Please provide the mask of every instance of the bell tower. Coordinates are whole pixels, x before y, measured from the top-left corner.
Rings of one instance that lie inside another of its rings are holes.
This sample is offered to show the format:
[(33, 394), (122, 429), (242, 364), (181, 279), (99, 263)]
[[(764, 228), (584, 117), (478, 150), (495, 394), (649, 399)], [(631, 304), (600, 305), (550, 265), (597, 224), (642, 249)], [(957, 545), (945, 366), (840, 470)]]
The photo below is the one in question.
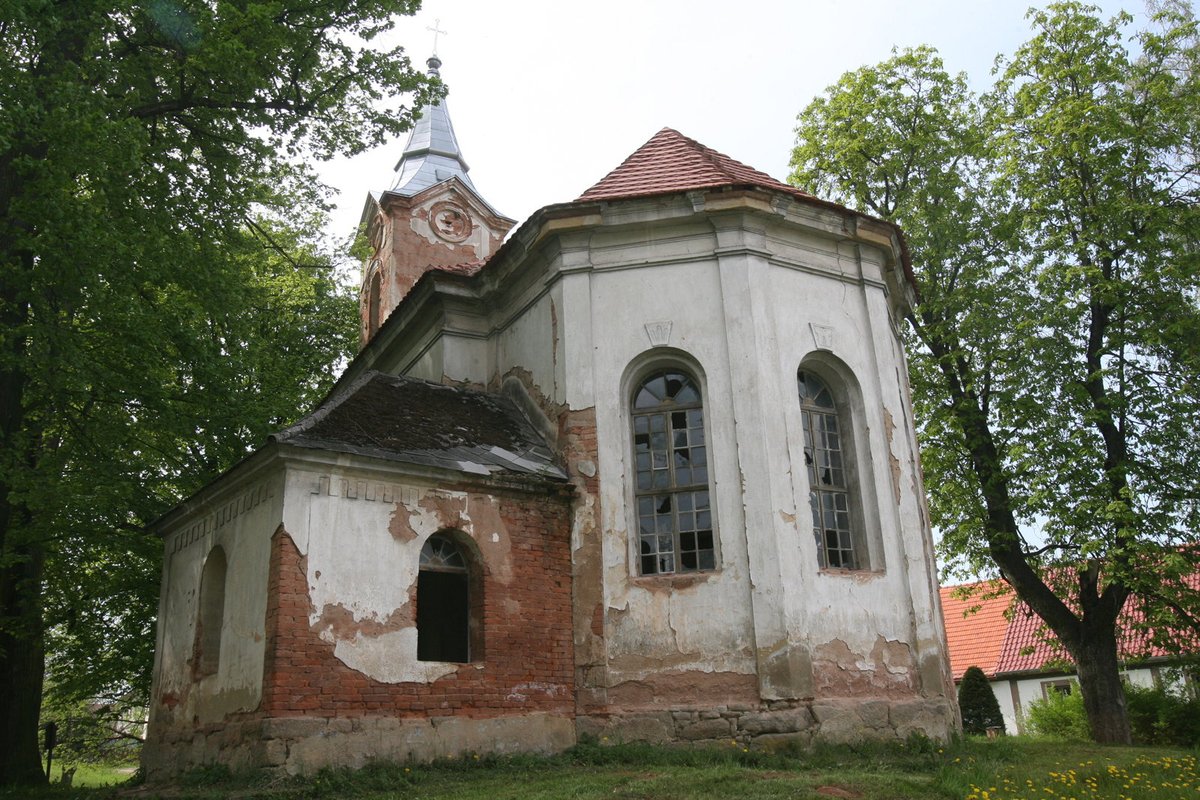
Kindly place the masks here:
[[(360, 343), (364, 347), (421, 277), (432, 268), (451, 268), (466, 272), (477, 270), (498, 248), (516, 221), (499, 214), (477, 191), (468, 175), (469, 168), (460, 151), (445, 100), (426, 108), (409, 137), (396, 168), (392, 187), (381, 193), (372, 192), (366, 202), (361, 221), (372, 250), (365, 264), (360, 299)], [(442, 63), (436, 55), (427, 60), (430, 75), (437, 77)]]

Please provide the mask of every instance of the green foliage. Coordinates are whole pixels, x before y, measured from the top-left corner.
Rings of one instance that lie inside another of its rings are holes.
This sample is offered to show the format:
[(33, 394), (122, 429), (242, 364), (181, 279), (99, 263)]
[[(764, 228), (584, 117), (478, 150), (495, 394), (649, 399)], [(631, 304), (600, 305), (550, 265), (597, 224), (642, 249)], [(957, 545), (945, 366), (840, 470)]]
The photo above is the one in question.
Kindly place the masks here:
[(359, 151), (411, 126), (417, 107), (442, 91), (436, 81), (415, 72), (401, 50), (377, 47), (396, 14), (416, 10), (411, 0), (278, 0), (246, 4), (166, 0), (150, 3), (17, 1), (6, 4), (0, 31), (0, 783), (40, 781), (35, 738), (44, 646), (56, 699), (146, 702), (161, 545), (143, 531), (146, 523), (226, 469), (324, 393), (356, 342), (353, 300), (337, 278), (333, 258), (318, 238), (325, 193), (308, 171), (311, 159)]
[(965, 672), (958, 688), (958, 701), (964, 733), (985, 734), (988, 728), (998, 728), (1004, 733), (1004, 720), (997, 700), (983, 671), (978, 666), (971, 666)]
[(54, 763), (61, 768), (84, 765), (136, 765), (142, 741), (146, 715), (146, 707), (119, 702), (107, 703), (65, 700), (63, 692), (55, 692), (48, 687), (47, 697), (43, 704), (42, 723), (54, 722), (57, 726), (57, 742), (54, 752)]
[(999, 58), (994, 88), (978, 97), (927, 47), (897, 51), (886, 61), (848, 73), (799, 114), (791, 180), (803, 188), (901, 225), (907, 235), (920, 301), (907, 326), (912, 392), (941, 555), (957, 576), (1002, 575), (1057, 636), (1076, 663), (1089, 663), (1082, 691), (1094, 700), (1094, 732), (1104, 740), (1125, 741), (1128, 735), (1109, 687), (1119, 681), (1113, 631), (1126, 601), (1135, 602), (1160, 644), (1173, 644), (1178, 627), (1200, 619), (1200, 595), (1185, 581), (1200, 565), (1200, 506), (1193, 501), (1200, 487), (1200, 295), (1200, 38), (1187, 5), (1174, 3), (1129, 45), (1122, 36), (1128, 17), (1102, 20), (1094, 7), (1065, 1), (1029, 13), (1033, 36), (1011, 56)]
[(1140, 744), (1200, 748), (1200, 697), (1190, 696), (1183, 692), (1170, 689), (1163, 685), (1148, 687), (1127, 685), (1125, 691), (1131, 726), (1135, 742)]
[(1077, 685), (1073, 685), (1071, 693), (1063, 693), (1056, 691), (1049, 691), (1044, 698), (1033, 701), (1027, 708), (1027, 719), (1031, 732), (1036, 735), (1075, 741), (1085, 741), (1090, 738), (1087, 720), (1084, 710), (1083, 701)]

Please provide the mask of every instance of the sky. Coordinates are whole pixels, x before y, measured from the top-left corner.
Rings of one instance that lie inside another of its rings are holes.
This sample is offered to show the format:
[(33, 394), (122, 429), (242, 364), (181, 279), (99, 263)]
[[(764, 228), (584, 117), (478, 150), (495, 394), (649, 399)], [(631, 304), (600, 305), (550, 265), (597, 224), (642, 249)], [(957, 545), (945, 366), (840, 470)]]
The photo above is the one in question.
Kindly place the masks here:
[[(989, 88), (996, 54), (1010, 54), (1031, 35), (1026, 13), (1031, 0), (825, 0), (603, 0), (597, 3), (568, 0), (426, 0), (417, 16), (399, 20), (394, 36), (421, 68), (433, 50), (435, 20), (440, 31), (437, 46), (450, 116), (474, 185), (494, 209), (521, 222), (540, 207), (577, 198), (664, 126), (785, 181), (797, 113), (847, 71), (886, 60), (893, 49), (927, 44), (937, 48), (950, 72), (965, 72), (976, 91)], [(339, 192), (330, 233), (341, 239), (354, 231), (368, 191), (388, 189), (407, 136), (349, 159), (338, 159), (318, 168), (323, 180)], [(1144, 21), (1143, 0), (1100, 3), (1106, 17), (1123, 8)]]

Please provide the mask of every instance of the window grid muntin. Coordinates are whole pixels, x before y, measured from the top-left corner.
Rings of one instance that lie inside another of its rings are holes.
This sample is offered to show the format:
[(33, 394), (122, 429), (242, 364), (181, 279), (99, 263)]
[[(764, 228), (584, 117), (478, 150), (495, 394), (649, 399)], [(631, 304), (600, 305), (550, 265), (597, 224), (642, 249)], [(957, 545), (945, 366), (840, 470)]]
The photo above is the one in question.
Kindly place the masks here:
[(849, 481), (841, 431), (835, 404), (827, 386), (812, 373), (801, 371), (798, 375), (798, 387), (802, 410), (805, 461), (810, 489), (810, 504), (819, 559), (822, 567), (857, 569), (857, 556), (851, 524)]
[(467, 561), (459, 547), (447, 535), (435, 534), (428, 539), (422, 548), (419, 558), (419, 569), (434, 571), (465, 573), (469, 571)]
[(632, 418), (634, 431), (635, 495), (639, 532), (639, 561), (641, 575), (664, 574), (715, 569), (715, 541), (712, 528), (712, 513), (708, 479), (707, 452), (701, 396), (691, 377), (679, 372), (663, 371), (642, 382), (634, 393)]

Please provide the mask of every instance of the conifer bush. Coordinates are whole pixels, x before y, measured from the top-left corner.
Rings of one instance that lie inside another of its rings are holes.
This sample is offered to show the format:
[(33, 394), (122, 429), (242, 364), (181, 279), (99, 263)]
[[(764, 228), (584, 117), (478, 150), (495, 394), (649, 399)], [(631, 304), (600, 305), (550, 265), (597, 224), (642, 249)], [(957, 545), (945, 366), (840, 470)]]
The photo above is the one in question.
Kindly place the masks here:
[(965, 672), (958, 690), (958, 701), (962, 718), (964, 733), (985, 734), (988, 728), (995, 727), (1004, 732), (1004, 721), (996, 698), (983, 671), (978, 666), (971, 666)]

